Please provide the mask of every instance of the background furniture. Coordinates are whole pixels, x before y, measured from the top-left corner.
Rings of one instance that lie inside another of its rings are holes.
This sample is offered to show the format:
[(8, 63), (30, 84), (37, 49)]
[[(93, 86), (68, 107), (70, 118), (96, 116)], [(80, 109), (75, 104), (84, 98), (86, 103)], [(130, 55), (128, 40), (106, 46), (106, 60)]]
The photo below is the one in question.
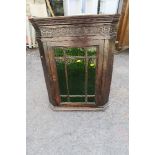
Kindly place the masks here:
[(122, 7), (119, 11), (120, 15), (121, 15), (120, 18), (118, 29), (116, 43), (116, 50), (121, 51), (119, 50), (123, 50), (129, 48), (129, 1), (127, 0), (123, 0)]

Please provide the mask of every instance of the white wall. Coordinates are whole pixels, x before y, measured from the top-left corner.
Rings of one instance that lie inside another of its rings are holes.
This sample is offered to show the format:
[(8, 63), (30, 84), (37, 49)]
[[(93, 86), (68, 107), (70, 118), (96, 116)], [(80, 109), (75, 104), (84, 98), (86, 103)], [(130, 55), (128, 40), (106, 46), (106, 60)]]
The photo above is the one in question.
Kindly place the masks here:
[(90, 14), (97, 14), (98, 0), (65, 0), (63, 1), (64, 9), (64, 15), (67, 16), (75, 15)]
[(101, 0), (100, 3), (100, 12), (99, 10), (100, 14), (116, 14), (118, 9), (119, 0)]

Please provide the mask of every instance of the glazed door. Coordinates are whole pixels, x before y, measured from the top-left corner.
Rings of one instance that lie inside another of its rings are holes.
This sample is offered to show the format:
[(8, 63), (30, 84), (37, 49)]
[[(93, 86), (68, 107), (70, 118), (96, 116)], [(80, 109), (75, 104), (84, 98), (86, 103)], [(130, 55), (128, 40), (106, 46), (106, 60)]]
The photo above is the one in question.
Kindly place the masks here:
[(86, 46), (82, 45), (74, 46), (57, 46), (51, 47), (49, 43), (44, 43), (44, 50), (49, 74), (51, 89), (51, 94), (52, 102), (54, 102), (54, 105), (60, 106), (83, 107), (92, 107), (103, 106), (108, 100), (110, 88), (112, 69), (113, 57), (112, 52), (113, 44), (113, 40), (104, 40), (99, 44), (95, 44)]

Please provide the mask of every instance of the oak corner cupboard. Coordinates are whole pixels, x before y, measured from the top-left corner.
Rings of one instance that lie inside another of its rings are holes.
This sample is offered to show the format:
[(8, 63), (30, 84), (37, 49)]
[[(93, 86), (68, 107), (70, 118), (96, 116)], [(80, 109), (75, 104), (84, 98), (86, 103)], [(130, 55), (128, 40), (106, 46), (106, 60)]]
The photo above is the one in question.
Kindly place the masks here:
[(113, 55), (114, 45), (116, 37), (117, 31), (116, 29), (119, 18), (118, 14), (113, 15), (93, 15), (75, 16), (39, 18), (31, 18), (30, 20), (34, 27), (36, 31), (36, 38), (39, 46), (40, 56), (42, 63), (47, 88), (48, 92), (49, 100), (54, 110), (103, 110), (109, 98), (110, 87), (112, 74), (113, 62)]

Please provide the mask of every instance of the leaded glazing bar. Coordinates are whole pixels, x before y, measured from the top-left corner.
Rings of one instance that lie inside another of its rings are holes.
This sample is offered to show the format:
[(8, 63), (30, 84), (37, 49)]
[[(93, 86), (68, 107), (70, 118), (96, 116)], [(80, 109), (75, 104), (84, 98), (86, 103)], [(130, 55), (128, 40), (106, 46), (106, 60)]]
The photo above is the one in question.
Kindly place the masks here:
[(86, 62), (85, 67), (85, 101), (87, 104), (87, 92), (88, 78), (88, 59), (87, 55), (88, 57), (87, 52), (87, 48), (85, 51), (85, 64)]

